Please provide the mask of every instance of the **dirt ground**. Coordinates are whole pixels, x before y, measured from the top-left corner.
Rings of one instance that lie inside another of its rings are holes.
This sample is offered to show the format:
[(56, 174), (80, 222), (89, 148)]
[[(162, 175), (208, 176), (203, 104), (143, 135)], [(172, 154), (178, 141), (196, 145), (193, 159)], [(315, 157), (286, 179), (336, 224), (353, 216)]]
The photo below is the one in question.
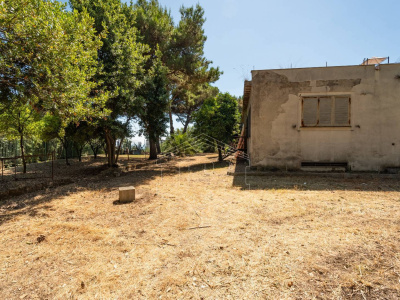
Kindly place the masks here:
[[(100, 155), (96, 160), (91, 157), (83, 157), (81, 163), (76, 159), (69, 159), (70, 165), (67, 167), (64, 159), (58, 159), (53, 162), (51, 160), (38, 163), (28, 163), (26, 175), (22, 171), (23, 169), (21, 164), (15, 168), (13, 164), (14, 160), (7, 160), (8, 168), (3, 168), (0, 179), (0, 201), (18, 195), (43, 189), (47, 187), (63, 185), (70, 183), (83, 181), (92, 180), (94, 176), (98, 175), (106, 171), (106, 158)], [(129, 155), (121, 155), (119, 162), (122, 170), (131, 166), (149, 163), (143, 155)], [(106, 175), (112, 175), (111, 172), (106, 172)]]
[[(0, 299), (349, 299), (400, 299), (400, 183), (393, 179), (342, 179), (291, 175), (254, 177), (228, 176), (228, 163), (216, 163), (216, 154), (182, 158), (160, 164), (152, 164), (116, 175), (104, 170), (92, 176), (87, 175), (74, 183), (16, 197), (0, 202)], [(136, 186), (137, 201), (126, 204), (118, 204), (118, 186)]]

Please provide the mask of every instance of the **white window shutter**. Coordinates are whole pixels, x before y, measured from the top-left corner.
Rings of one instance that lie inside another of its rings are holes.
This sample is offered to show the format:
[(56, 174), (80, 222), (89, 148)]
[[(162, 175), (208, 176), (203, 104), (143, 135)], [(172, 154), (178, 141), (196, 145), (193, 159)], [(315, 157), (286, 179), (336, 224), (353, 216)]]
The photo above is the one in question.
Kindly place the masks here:
[(317, 125), (318, 105), (318, 98), (304, 98), (303, 101), (303, 126), (315, 126)]
[(350, 125), (349, 118), (349, 98), (347, 97), (336, 97), (335, 100), (335, 120), (334, 125), (337, 126), (348, 126)]
[(331, 126), (332, 124), (332, 120), (331, 122), (332, 116), (331, 118), (332, 106), (332, 98), (330, 97), (323, 97), (325, 98), (320, 98), (319, 111), (319, 121), (318, 125), (321, 126)]

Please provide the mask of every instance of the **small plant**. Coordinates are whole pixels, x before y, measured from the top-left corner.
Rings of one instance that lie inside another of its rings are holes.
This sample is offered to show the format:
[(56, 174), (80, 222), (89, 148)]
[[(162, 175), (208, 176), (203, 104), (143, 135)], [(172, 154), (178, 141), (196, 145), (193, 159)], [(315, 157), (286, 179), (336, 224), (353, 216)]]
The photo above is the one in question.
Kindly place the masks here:
[(177, 130), (175, 134), (171, 136), (167, 137), (167, 138), (163, 144), (162, 152), (168, 152), (178, 156), (182, 156), (191, 155), (201, 152), (203, 152), (200, 143), (191, 137), (190, 130), (185, 133), (182, 133), (182, 130)]

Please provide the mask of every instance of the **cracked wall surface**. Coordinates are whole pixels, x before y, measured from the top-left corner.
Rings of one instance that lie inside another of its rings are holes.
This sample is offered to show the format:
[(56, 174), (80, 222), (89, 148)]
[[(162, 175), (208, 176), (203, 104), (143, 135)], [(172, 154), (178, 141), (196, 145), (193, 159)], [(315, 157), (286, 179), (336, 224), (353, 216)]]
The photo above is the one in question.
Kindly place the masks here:
[[(351, 170), (360, 171), (368, 170), (380, 171), (387, 167), (400, 166), (400, 80), (396, 77), (400, 72), (400, 64), (389, 64), (378, 66), (354, 66), (253, 71), (251, 94), (248, 108), (251, 112), (251, 136), (248, 140), (248, 149), (253, 167), (259, 167), (285, 169), (299, 169), (302, 161), (321, 162), (347, 162)], [(301, 100), (303, 96), (323, 95), (332, 96), (348, 95), (351, 99), (350, 109), (351, 113), (351, 124), (347, 127), (330, 127), (306, 128), (301, 126)]]

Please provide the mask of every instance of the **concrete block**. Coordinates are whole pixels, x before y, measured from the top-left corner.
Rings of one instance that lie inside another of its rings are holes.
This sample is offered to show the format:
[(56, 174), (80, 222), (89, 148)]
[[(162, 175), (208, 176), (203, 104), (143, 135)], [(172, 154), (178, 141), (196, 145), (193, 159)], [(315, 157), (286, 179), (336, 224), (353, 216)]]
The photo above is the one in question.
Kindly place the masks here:
[(131, 202), (135, 200), (135, 188), (132, 186), (128, 186), (130, 187), (120, 187), (119, 190), (119, 201), (122, 203)]

